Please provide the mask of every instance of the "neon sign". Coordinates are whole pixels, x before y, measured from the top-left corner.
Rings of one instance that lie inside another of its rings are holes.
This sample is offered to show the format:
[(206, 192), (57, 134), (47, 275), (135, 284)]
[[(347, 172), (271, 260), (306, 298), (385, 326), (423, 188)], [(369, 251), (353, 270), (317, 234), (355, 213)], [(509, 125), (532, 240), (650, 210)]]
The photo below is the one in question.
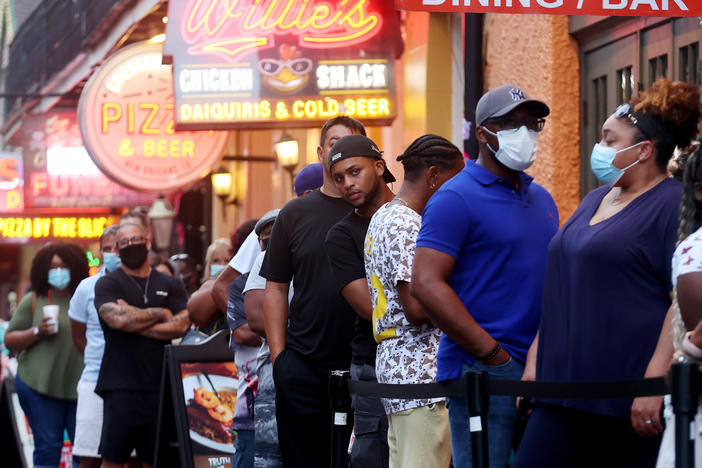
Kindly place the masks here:
[(287, 101), (272, 102), (267, 100), (244, 102), (209, 102), (202, 104), (183, 104), (179, 109), (179, 117), (182, 122), (226, 122), (236, 119), (251, 121), (262, 121), (272, 117), (281, 122), (285, 121), (327, 119), (341, 114), (360, 119), (369, 119), (388, 118), (392, 116), (394, 111), (389, 98), (370, 98), (346, 99), (342, 101), (330, 98), (312, 100), (294, 100), (289, 105)]
[(0, 153), (0, 212), (21, 212), (24, 207), (24, 187), (22, 154), (8, 153)]
[(227, 135), (221, 132), (182, 132), (175, 129), (175, 105), (173, 99), (173, 80), (171, 65), (162, 65), (162, 48), (160, 44), (141, 42), (123, 48), (109, 58), (91, 78), (82, 92), (79, 107), (80, 128), (86, 148), (96, 165), (107, 175), (122, 185), (138, 190), (154, 192), (173, 190), (189, 184), (206, 175), (222, 154)]
[(394, 54), (402, 48), (398, 15), (388, 0), (170, 0), (164, 56), (175, 65), (175, 129), (260, 128), (279, 126), (283, 123), (288, 126), (311, 126), (337, 115), (346, 115), (383, 125), (392, 121), (395, 113)]
[(195, 54), (211, 54), (222, 55), (228, 60), (235, 60), (240, 55), (253, 49), (275, 47), (275, 35), (297, 35), (300, 47), (325, 48), (331, 46), (348, 47), (368, 40), (381, 30), (383, 22), (382, 16), (370, 9), (371, 0), (349, 0), (333, 2), (311, 2), (307, 0), (270, 0), (266, 2), (259, 1), (221, 0), (196, 0), (188, 3), (182, 28), (183, 37), (191, 44), (199, 40), (206, 42), (194, 50)]
[(57, 208), (118, 207), (150, 204), (156, 196), (150, 194), (133, 191), (109, 179), (96, 167), (84, 146), (75, 110), (27, 116), (23, 124), (20, 143), (23, 149), (24, 187), (24, 208)]
[(12, 240), (27, 240), (32, 239), (36, 240), (59, 239), (96, 239), (100, 237), (106, 226), (114, 224), (115, 220), (111, 216), (88, 217), (60, 217), (0, 217), (0, 238)]

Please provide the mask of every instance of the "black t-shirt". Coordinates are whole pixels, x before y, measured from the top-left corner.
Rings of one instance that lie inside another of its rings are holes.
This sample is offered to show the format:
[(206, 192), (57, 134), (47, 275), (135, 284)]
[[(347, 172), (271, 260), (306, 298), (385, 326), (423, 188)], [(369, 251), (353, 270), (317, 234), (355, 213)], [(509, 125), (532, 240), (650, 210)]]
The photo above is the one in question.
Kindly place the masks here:
[[(352, 211), (329, 230), (326, 240), (326, 250), (330, 260), (336, 281), (336, 290), (340, 295), (342, 289), (351, 282), (360, 279), (365, 280), (364, 243), (371, 217), (362, 217)], [(376, 350), (377, 344), (374, 339), (371, 322), (356, 315), (354, 326), (354, 336), (352, 342), (352, 362), (356, 364), (368, 364), (375, 365)]]
[(353, 208), (341, 199), (329, 197), (318, 189), (306, 195), (288, 202), (281, 210), (274, 225), (269, 245), (260, 273), (267, 280), (282, 283), (293, 281), (294, 294), (289, 311), (289, 324), (286, 336), (286, 346), (328, 368), (346, 368), (350, 362), (350, 345), (353, 334), (353, 322), (356, 314), (339, 295), (334, 280), (334, 275), (323, 244), (329, 229)]
[[(95, 392), (99, 393), (110, 390), (129, 390), (158, 391), (160, 387), (164, 346), (171, 342), (149, 338), (137, 333), (130, 333), (112, 329), (100, 316), (100, 322), (105, 336), (105, 348)], [(152, 269), (147, 283), (147, 279), (130, 276), (120, 268), (115, 271), (107, 274), (98, 280), (95, 287), (95, 306), (98, 310), (104, 304), (122, 299), (129, 304), (139, 308), (160, 307), (169, 309), (174, 315), (187, 308), (187, 292), (179, 279), (166, 275)], [(147, 301), (144, 301), (145, 289)]]

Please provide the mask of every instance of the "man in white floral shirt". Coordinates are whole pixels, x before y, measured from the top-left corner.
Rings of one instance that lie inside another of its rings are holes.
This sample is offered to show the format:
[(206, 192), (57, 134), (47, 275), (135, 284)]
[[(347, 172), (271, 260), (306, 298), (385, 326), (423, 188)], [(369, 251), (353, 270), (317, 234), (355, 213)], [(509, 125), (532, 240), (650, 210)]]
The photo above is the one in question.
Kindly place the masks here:
[[(376, 375), (379, 382), (410, 384), (434, 382), (436, 375), (436, 361), (440, 332), (428, 319), (421, 306), (409, 293), (416, 239), (421, 225), (421, 212), (432, 194), (447, 180), (464, 168), (464, 159), (460, 150), (447, 140), (437, 135), (425, 135), (414, 141), (398, 159), (405, 167), (405, 180), (396, 197), (377, 211), (372, 218), (367, 233), (365, 245), (366, 276), (373, 303), (373, 330), (377, 343)], [(448, 414), (443, 399), (406, 400), (396, 399), (382, 399), (389, 421), (388, 439), (390, 454), (390, 467), (428, 467), (444, 468), (449, 466), (451, 454)]]

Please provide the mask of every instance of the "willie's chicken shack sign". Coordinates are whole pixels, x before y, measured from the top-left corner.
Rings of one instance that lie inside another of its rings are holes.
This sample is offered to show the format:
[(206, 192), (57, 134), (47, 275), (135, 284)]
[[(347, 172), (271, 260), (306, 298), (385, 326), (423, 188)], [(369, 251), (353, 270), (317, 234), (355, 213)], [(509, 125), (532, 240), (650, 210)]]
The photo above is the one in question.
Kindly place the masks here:
[(389, 123), (395, 116), (394, 60), (402, 50), (398, 13), (390, 0), (170, 0), (164, 57), (174, 63), (175, 123), (177, 129), (197, 129), (287, 126), (310, 126), (338, 115), (345, 115), (379, 124)]

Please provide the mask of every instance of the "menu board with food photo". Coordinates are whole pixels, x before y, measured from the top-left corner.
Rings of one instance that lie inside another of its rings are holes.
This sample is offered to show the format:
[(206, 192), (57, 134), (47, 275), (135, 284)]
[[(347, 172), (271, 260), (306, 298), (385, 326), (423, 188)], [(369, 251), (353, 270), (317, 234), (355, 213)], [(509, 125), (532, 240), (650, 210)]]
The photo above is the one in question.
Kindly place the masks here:
[(237, 381), (236, 368), (233, 362), (180, 362), (180, 369), (190, 443), (191, 443), (193, 464), (194, 468), (231, 467), (236, 433), (232, 428), (237, 391)]

